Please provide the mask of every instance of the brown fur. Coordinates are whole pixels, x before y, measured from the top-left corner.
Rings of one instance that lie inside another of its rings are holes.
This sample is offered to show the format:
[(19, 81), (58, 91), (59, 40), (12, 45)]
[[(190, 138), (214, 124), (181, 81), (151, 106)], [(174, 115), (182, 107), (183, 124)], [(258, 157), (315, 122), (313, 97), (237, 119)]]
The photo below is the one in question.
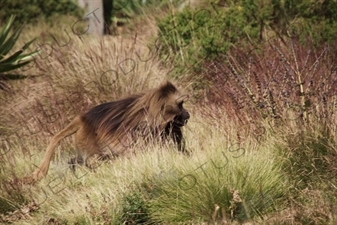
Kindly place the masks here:
[[(37, 181), (46, 176), (55, 149), (59, 141), (68, 136), (75, 134), (75, 146), (78, 156), (74, 163), (86, 164), (87, 159), (95, 154), (104, 155), (107, 148), (114, 154), (119, 154), (134, 142), (136, 136), (135, 131), (142, 129), (143, 135), (147, 136), (151, 135), (160, 136), (164, 132), (169, 135), (168, 127), (172, 127), (179, 130), (178, 138), (179, 146), (182, 138), (180, 127), (183, 126), (189, 117), (188, 113), (182, 106), (183, 97), (172, 83), (168, 82), (159, 87), (146, 92), (129, 96), (119, 100), (98, 105), (87, 112), (75, 118), (69, 125), (54, 136), (48, 146), (44, 157), (41, 164), (28, 179), (30, 180)], [(179, 125), (176, 126), (173, 122), (178, 115), (183, 123), (178, 121)], [(139, 124), (146, 124), (146, 129)], [(181, 115), (184, 115), (182, 120)]]

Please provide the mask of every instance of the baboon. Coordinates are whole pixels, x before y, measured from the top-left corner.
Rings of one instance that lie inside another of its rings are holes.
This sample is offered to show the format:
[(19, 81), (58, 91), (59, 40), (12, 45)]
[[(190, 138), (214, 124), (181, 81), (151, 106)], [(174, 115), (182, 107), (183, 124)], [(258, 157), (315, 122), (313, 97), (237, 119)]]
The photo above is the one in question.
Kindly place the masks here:
[(190, 114), (184, 109), (183, 104), (186, 96), (182, 95), (172, 83), (168, 81), (157, 88), (141, 93), (132, 95), (113, 102), (104, 103), (93, 108), (87, 112), (75, 118), (69, 125), (54, 136), (48, 146), (44, 157), (41, 164), (28, 179), (32, 182), (38, 181), (47, 174), (52, 156), (59, 141), (68, 136), (75, 134), (75, 146), (77, 153), (77, 157), (70, 160), (70, 163), (86, 164), (88, 159), (94, 155), (106, 155), (109, 151), (114, 155), (118, 155), (134, 142), (141, 136), (146, 140), (167, 139), (172, 138), (179, 151), (186, 153), (181, 127), (185, 125), (190, 117)]

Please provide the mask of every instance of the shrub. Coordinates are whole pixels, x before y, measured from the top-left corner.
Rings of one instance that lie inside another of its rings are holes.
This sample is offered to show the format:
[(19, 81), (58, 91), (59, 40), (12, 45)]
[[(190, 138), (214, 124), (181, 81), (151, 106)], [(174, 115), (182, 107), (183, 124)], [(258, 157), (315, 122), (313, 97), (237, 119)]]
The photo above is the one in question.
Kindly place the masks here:
[(297, 41), (288, 41), (290, 47), (283, 47), (277, 42), (270, 42), (258, 48), (250, 47), (250, 52), (244, 49), (234, 48), (225, 55), (213, 61), (205, 63), (204, 76), (212, 82), (208, 97), (211, 101), (225, 105), (228, 110), (232, 108), (236, 112), (233, 117), (248, 121), (259, 119), (270, 123), (285, 124), (289, 123), (304, 126), (304, 121), (315, 123), (317, 119), (331, 123), (335, 123), (333, 113), (335, 109), (336, 98), (335, 91), (337, 87), (334, 68), (334, 61), (335, 57), (329, 50), (329, 46), (317, 51), (311, 50), (302, 46)]
[(156, 0), (136, 1), (132, 1), (118, 0), (112, 1), (106, 0), (108, 1), (103, 1), (104, 7), (105, 21), (109, 27), (112, 23), (113, 25), (114, 33), (117, 34), (119, 33), (116, 30), (117, 26), (121, 26), (129, 23), (136, 18), (141, 15), (145, 14), (152, 8), (156, 8), (156, 10), (163, 8), (169, 5), (176, 5), (182, 2), (179, 0), (170, 1), (166, 0)]
[(140, 192), (132, 192), (124, 196), (121, 203), (122, 211), (119, 218), (120, 224), (132, 225), (139, 224), (150, 224), (149, 219), (150, 221), (149, 210), (149, 206), (144, 198)]
[(307, 46), (312, 44), (316, 47), (321, 47), (326, 42), (333, 43), (337, 36), (336, 26), (337, 26), (336, 18), (337, 4), (333, 1), (325, 1), (318, 3), (307, 0), (297, 1), (276, 1), (248, 0), (234, 1), (235, 0), (224, 3), (206, 3), (197, 8), (186, 8), (180, 12), (174, 12), (163, 19), (158, 21), (158, 26), (160, 35), (156, 41), (156, 48), (160, 50), (160, 54), (162, 58), (172, 60), (175, 67), (174, 74), (179, 76), (192, 67), (192, 72), (200, 72), (200, 68), (205, 59), (210, 60), (218, 58), (220, 54), (226, 54), (231, 47), (241, 48), (244, 51), (248, 51), (246, 47), (252, 45), (257, 47), (266, 40), (275, 39), (286, 42), (289, 37), (299, 39), (302, 44)]
[(52, 23), (55, 16), (62, 15), (69, 15), (77, 17), (81, 17), (83, 15), (83, 11), (74, 1), (70, 0), (63, 0), (59, 1), (47, 0), (48, 1), (42, 0), (0, 0), (0, 5), (2, 6), (2, 10), (0, 12), (0, 21), (4, 21), (12, 14), (16, 15), (15, 25), (27, 23), (36, 23), (39, 19), (46, 20)]

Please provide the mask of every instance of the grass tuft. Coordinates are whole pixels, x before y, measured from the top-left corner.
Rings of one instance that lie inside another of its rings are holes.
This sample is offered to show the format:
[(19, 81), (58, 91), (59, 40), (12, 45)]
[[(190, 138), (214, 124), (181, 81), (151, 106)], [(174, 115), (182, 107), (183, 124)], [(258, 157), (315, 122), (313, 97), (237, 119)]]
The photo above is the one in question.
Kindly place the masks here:
[(253, 150), (244, 151), (241, 155), (234, 155), (218, 146), (216, 150), (210, 150), (206, 153), (198, 153), (198, 157), (193, 158), (191, 161), (184, 163), (176, 163), (171, 169), (162, 171), (149, 179), (147, 191), (151, 202), (151, 214), (154, 220), (159, 223), (164, 223), (165, 221), (182, 222), (187, 222), (194, 218), (197, 220), (213, 222), (220, 221), (225, 221), (229, 222), (234, 220), (242, 222), (264, 214), (275, 209), (276, 202), (287, 193), (287, 179), (282, 176), (281, 168), (272, 155), (267, 154)]

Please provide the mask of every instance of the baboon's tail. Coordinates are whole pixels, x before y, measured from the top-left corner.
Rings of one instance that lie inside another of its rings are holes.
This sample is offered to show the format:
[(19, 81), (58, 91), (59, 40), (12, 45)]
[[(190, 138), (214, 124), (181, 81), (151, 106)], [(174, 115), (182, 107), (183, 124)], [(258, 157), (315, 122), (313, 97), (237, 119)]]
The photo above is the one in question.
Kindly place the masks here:
[(68, 136), (73, 134), (80, 128), (81, 124), (81, 118), (78, 116), (65, 128), (55, 135), (48, 146), (44, 157), (40, 166), (34, 172), (31, 176), (31, 179), (35, 182), (39, 180), (45, 176), (47, 174), (49, 167), (50, 162), (53, 155), (56, 147), (59, 141)]

